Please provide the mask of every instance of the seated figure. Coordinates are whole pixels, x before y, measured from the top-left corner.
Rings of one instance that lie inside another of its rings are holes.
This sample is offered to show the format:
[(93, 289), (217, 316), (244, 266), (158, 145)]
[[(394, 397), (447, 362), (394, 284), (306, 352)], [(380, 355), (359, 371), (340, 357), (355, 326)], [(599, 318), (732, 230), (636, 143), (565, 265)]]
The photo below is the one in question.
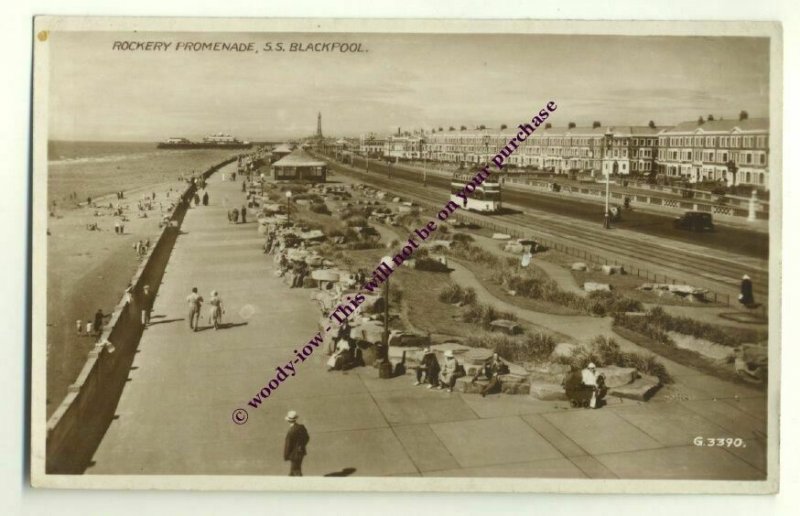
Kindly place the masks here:
[(437, 386), (439, 382), (439, 378), (440, 366), (435, 354), (429, 347), (424, 350), (422, 359), (420, 364), (416, 369), (416, 380), (414, 385), (420, 385), (427, 382), (429, 389)]

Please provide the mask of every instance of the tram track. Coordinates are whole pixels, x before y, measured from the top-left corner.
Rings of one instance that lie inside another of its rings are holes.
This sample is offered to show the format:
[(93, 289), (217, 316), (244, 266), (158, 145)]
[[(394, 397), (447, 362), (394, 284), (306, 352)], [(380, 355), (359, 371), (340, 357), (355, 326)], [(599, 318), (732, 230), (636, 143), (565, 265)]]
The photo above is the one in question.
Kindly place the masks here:
[[(522, 212), (490, 215), (458, 210), (459, 218), (522, 236), (544, 239), (560, 244), (564, 249), (577, 251), (572, 256), (596, 256), (610, 263), (620, 264), (639, 273), (644, 272), (647, 279), (652, 272), (654, 282), (679, 282), (710, 290), (721, 295), (730, 303), (735, 302), (741, 276), (746, 273), (751, 277), (756, 295), (761, 299), (766, 299), (768, 288), (768, 266), (766, 261), (729, 253), (724, 256), (712, 255), (710, 250), (694, 244), (690, 250), (682, 243), (671, 244), (663, 237), (650, 237), (626, 230), (626, 235), (614, 230), (608, 231), (586, 227), (587, 222), (577, 221), (564, 222), (547, 213), (530, 213), (522, 206)], [(338, 163), (326, 158), (334, 170), (353, 176), (364, 182), (401, 196), (410, 197), (437, 210), (449, 199), (449, 184), (446, 192), (437, 193), (438, 187), (423, 186), (416, 180), (372, 172)]]

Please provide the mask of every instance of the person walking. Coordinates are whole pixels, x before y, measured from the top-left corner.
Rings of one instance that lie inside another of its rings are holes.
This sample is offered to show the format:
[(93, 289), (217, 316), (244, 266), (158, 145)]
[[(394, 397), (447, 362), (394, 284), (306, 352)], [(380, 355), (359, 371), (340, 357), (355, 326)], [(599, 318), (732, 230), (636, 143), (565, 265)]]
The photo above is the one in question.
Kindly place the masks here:
[(211, 292), (211, 297), (209, 301), (209, 305), (211, 305), (210, 320), (215, 330), (217, 330), (221, 324), (221, 318), (223, 311), (222, 301), (217, 291), (215, 290)]
[(202, 198), (202, 202), (204, 206), (208, 206), (209, 202), (209, 197), (207, 191), (204, 191), (203, 197)]
[(186, 299), (189, 306), (189, 311), (188, 316), (190, 329), (196, 332), (198, 330), (200, 315), (200, 310), (204, 299), (198, 293), (197, 287), (194, 287)]
[(76, 332), (78, 336), (81, 336), (82, 335), (83, 325), (82, 327), (82, 322), (79, 318), (77, 321), (76, 319)]
[(149, 285), (144, 285), (142, 295), (142, 303), (141, 318), (141, 322), (144, 327), (148, 326), (150, 322), (151, 309), (152, 297)]
[(290, 409), (285, 418), (290, 426), (285, 439), (284, 454), (284, 461), (290, 461), (291, 464), (289, 476), (302, 476), (301, 466), (303, 459), (307, 453), (306, 447), (310, 439), (309, 435), (305, 426), (297, 422), (298, 416), (296, 411)]
[(102, 332), (105, 316), (103, 313), (102, 309), (98, 309), (94, 316), (94, 322), (93, 327), (95, 336), (99, 337)]
[(241, 209), (241, 215), (242, 223), (246, 223), (246, 216), (247, 212), (246, 207), (244, 204)]

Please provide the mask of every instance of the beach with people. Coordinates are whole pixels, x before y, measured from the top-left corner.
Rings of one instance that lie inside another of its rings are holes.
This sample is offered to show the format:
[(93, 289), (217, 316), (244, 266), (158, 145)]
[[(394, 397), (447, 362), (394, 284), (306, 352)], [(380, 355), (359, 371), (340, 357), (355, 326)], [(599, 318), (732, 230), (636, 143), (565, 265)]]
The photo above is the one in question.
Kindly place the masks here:
[[(121, 298), (134, 272), (156, 241), (163, 225), (163, 217), (170, 212), (194, 172), (198, 174), (233, 154), (231, 150), (192, 150), (170, 151), (157, 150), (152, 143), (87, 142), (49, 142), (48, 185), (47, 370), (47, 412), (48, 418), (67, 393), (68, 386), (74, 382), (96, 340), (95, 314), (100, 310), (109, 315)], [(91, 332), (86, 332), (89, 321), (92, 325)]]

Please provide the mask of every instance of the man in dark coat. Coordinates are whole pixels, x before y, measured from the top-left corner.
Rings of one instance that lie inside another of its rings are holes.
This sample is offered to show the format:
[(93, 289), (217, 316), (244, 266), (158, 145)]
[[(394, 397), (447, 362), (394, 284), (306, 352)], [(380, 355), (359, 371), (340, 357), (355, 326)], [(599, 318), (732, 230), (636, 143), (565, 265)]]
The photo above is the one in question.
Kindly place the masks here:
[(494, 352), (492, 357), (474, 377), (472, 380), (473, 384), (482, 373), (489, 381), (489, 383), (481, 389), (480, 393), (482, 397), (497, 390), (500, 385), (500, 375), (508, 374), (509, 368), (499, 356), (498, 352)]
[(754, 303), (753, 288), (751, 279), (748, 275), (744, 275), (741, 282), (739, 299), (740, 303), (747, 307), (751, 307)]
[(310, 439), (309, 435), (304, 425), (297, 423), (298, 416), (295, 410), (290, 410), (285, 419), (290, 425), (289, 430), (286, 435), (284, 451), (284, 461), (290, 461), (291, 465), (289, 476), (302, 476), (301, 466), (303, 459), (306, 454), (306, 447)]
[(423, 352), (423, 357), (420, 364), (417, 368), (416, 373), (416, 380), (414, 385), (419, 385), (423, 383), (427, 383), (429, 384), (428, 388), (432, 388), (438, 385), (438, 380), (440, 368), (439, 363), (434, 352), (428, 347)]

